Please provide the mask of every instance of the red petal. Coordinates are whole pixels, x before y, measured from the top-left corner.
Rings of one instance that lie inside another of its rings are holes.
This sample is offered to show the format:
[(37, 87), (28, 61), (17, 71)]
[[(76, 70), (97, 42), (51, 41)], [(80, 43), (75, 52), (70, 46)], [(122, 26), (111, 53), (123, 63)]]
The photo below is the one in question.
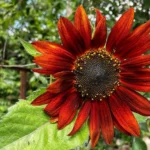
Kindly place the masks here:
[[(73, 66), (74, 62), (73, 61), (66, 58), (62, 56), (62, 57), (56, 55), (52, 55), (51, 53), (51, 55), (47, 54), (43, 54), (43, 55), (35, 57), (34, 60), (38, 61), (42, 61), (46, 63), (48, 62), (49, 63), (52, 65), (58, 66), (69, 65), (70, 64), (71, 65), (72, 64)], [(57, 61), (57, 65), (56, 63)]]
[(133, 89), (139, 91), (146, 92), (150, 92), (150, 82), (148, 81), (144, 81), (144, 79), (142, 80), (137, 80), (139, 79), (135, 80), (137, 79), (133, 80), (125, 79), (120, 79), (120, 82), (124, 85), (131, 89)]
[(123, 68), (120, 74), (122, 76), (133, 76), (131, 77), (135, 76), (133, 77), (138, 76), (142, 76), (146, 77), (150, 76), (150, 68), (125, 68), (123, 71)]
[(127, 135), (132, 135), (125, 130), (127, 129), (125, 129), (119, 124), (115, 118), (113, 118), (113, 122), (115, 127), (121, 132)]
[[(127, 86), (130, 86), (129, 84), (133, 84), (132, 86), (136, 87), (137, 86), (139, 86), (141, 86), (139, 87), (137, 87), (139, 89), (137, 90), (142, 90), (143, 89), (144, 91), (150, 89), (148, 88), (150, 85), (150, 68), (137, 68), (139, 69), (133, 68), (128, 69), (130, 68), (122, 70), (122, 72), (120, 74), (120, 79), (122, 82), (123, 83)], [(139, 88), (142, 86), (143, 88), (141, 89)], [(128, 87), (130, 88), (132, 87)]]
[(83, 7), (80, 5), (77, 9), (75, 15), (75, 17), (74, 22), (75, 26), (80, 33), (82, 37), (84, 40), (84, 42), (86, 49), (90, 48), (91, 34), (91, 28), (90, 23), (87, 16), (85, 11)]
[(140, 91), (149, 92), (150, 90), (150, 69), (148, 68), (141, 68), (133, 67), (135, 68), (131, 67), (131, 68), (124, 67), (123, 69), (122, 67), (122, 72), (120, 74), (120, 82), (126, 86), (132, 89)]
[(63, 44), (66, 49), (74, 55), (76, 56), (84, 52), (84, 42), (79, 32), (78, 31), (68, 19), (61, 17), (58, 22), (58, 28), (61, 39)]
[(90, 116), (89, 122), (90, 136), (91, 142), (91, 146), (93, 149), (96, 145), (99, 139), (100, 133), (100, 126), (99, 111), (98, 102), (92, 102), (92, 106)]
[(74, 118), (77, 112), (77, 110), (76, 110), (73, 112), (72, 113), (66, 123), (63, 125), (61, 127), (61, 124), (59, 128), (58, 126), (58, 129), (62, 129), (68, 125), (70, 122), (71, 124), (71, 122)]
[(75, 58), (72, 54), (67, 51), (60, 45), (55, 43), (44, 41), (36, 41), (31, 44), (33, 45), (35, 49), (44, 54), (46, 54), (59, 57), (65, 58), (69, 60), (74, 60)]
[(73, 72), (69, 71), (63, 71), (59, 72), (55, 74), (54, 75), (55, 78), (60, 78), (64, 80), (67, 79), (72, 79), (73, 80), (75, 76), (75, 74)]
[(117, 45), (128, 36), (132, 27), (132, 25), (134, 17), (134, 10), (135, 9), (131, 8), (129, 10), (124, 13), (116, 23), (114, 27), (113, 27), (109, 36), (108, 39), (106, 47), (106, 49), (110, 52), (114, 49), (116, 49)]
[(97, 48), (102, 47), (105, 45), (107, 32), (106, 27), (106, 18), (103, 16), (102, 15), (100, 12), (101, 11), (96, 10), (97, 15), (96, 19), (97, 17), (96, 23), (96, 27), (95, 31), (94, 36), (91, 42), (93, 43), (91, 43), (93, 48)]
[(150, 55), (141, 55), (143, 56), (139, 56), (128, 59), (124, 61), (122, 61), (121, 66), (122, 67), (123, 67), (126, 68), (124, 67), (131, 68), (140, 67), (148, 65), (150, 65)]
[(90, 101), (86, 101), (80, 111), (76, 120), (74, 127), (70, 133), (68, 135), (70, 136), (76, 133), (82, 126), (88, 117), (91, 109), (91, 102)]
[(46, 63), (43, 61), (39, 61), (33, 60), (33, 62), (34, 62), (38, 65), (42, 67), (43, 69), (52, 70), (52, 72), (57, 73), (57, 72), (71, 70), (72, 67), (71, 66), (69, 67), (70, 66), (65, 66), (61, 65), (63, 66), (58, 66), (54, 64), (54, 65), (49, 64), (48, 62)]
[(47, 89), (49, 92), (54, 93), (59, 93), (64, 91), (72, 87), (73, 85), (72, 81), (68, 80), (57, 79), (57, 80), (50, 85)]
[(149, 34), (148, 36), (150, 29), (150, 21), (148, 21), (148, 22), (138, 27), (131, 33), (130, 34), (128, 37), (117, 46), (117, 50), (115, 56), (116, 54), (120, 57), (125, 58), (130, 58), (131, 56), (134, 57), (142, 54), (146, 51), (148, 50), (148, 46), (150, 49), (150, 44), (148, 44), (149, 42), (148, 43), (148, 38)]
[(69, 60), (68, 59), (64, 57), (60, 57), (56, 55), (52, 55), (44, 54), (43, 55), (35, 57), (33, 61), (34, 62), (44, 68), (46, 68), (50, 70), (52, 70), (52, 68), (58, 68), (56, 69), (67, 70), (65, 69), (70, 70), (72, 69), (74, 64), (73, 61)]
[(73, 66), (73, 62), (66, 59), (66, 58), (64, 59), (63, 57), (59, 57), (54, 55), (43, 54), (45, 55), (34, 57), (36, 58), (32, 61), (34, 62), (40, 66), (44, 68), (42, 69), (34, 69), (34, 71), (45, 74), (53, 74), (60, 71), (71, 70), (72, 70)]
[(130, 53), (125, 53), (128, 54), (124, 57), (129, 58), (141, 55), (146, 52), (150, 49), (150, 35), (147, 36), (143, 37), (145, 38), (140, 39), (140, 43), (139, 41), (138, 43), (135, 47), (131, 49)]
[(115, 118), (122, 128), (126, 129), (126, 131), (135, 136), (139, 136), (140, 134), (140, 130), (137, 122), (130, 109), (123, 101), (119, 99), (115, 93), (110, 97), (109, 102), (109, 104), (112, 112)]
[(62, 129), (63, 128), (68, 124), (71, 122), (75, 115), (79, 106), (79, 98), (77, 93), (73, 93), (71, 94), (67, 97), (66, 101), (62, 107), (59, 114), (58, 125), (58, 129)]
[(50, 116), (56, 116), (53, 114), (57, 112), (55, 111), (58, 111), (59, 106), (65, 101), (66, 97), (69, 92), (70, 91), (67, 91), (63, 92), (54, 97), (45, 108), (44, 111)]
[(56, 94), (49, 93), (51, 92), (46, 91), (46, 92), (39, 96), (33, 101), (32, 102), (31, 104), (34, 105), (41, 105), (48, 104), (55, 95)]
[(96, 19), (95, 26), (97, 26), (99, 22), (101, 22), (102, 19), (105, 18), (98, 9), (95, 9), (96, 13)]
[(114, 130), (112, 118), (110, 110), (108, 105), (106, 99), (105, 99), (99, 103), (100, 113), (100, 120), (102, 133), (105, 140), (107, 144), (110, 144), (112, 142), (114, 134)]
[(128, 89), (122, 86), (121, 86), (117, 89), (117, 93), (118, 97), (121, 97), (119, 98), (123, 100), (121, 101), (125, 101), (126, 103), (131, 109), (132, 110), (140, 114), (148, 116), (150, 115), (150, 101), (149, 101), (144, 97), (136, 92)]
[(150, 84), (150, 76), (145, 74), (145, 75), (129, 74), (131, 75), (120, 75), (120, 79), (123, 80), (128, 80), (130, 83), (130, 81), (133, 82), (137, 83), (135, 82), (140, 82), (141, 84), (141, 82), (145, 83), (144, 86), (145, 84), (148, 85)]
[(52, 117), (58, 116), (62, 105), (63, 105), (64, 102), (63, 102), (59, 105), (61, 106), (56, 107), (58, 108), (53, 107), (54, 109), (50, 112), (49, 110), (49, 114), (47, 110), (47, 114)]
[[(65, 69), (65, 70), (59, 67), (55, 67), (57, 66), (53, 67), (55, 66), (52, 67), (47, 69), (48, 68), (36, 68), (32, 69), (33, 71), (41, 74), (45, 74), (48, 75), (53, 74), (54, 77), (59, 78), (57, 74), (58, 72), (58, 74), (62, 72), (71, 72), (71, 70)], [(69, 77), (69, 74), (65, 76), (60, 77), (62, 76), (59, 77), (62, 79), (70, 79), (68, 80), (72, 79), (73, 80), (74, 79), (73, 74), (73, 72), (71, 76), (71, 73)]]
[(32, 61), (35, 62), (35, 63), (43, 68), (46, 68), (48, 70), (53, 70), (54, 73), (61, 71), (70, 70), (72, 70), (73, 66), (74, 65), (70, 65), (72, 64), (68, 62), (54, 61), (50, 62), (52, 61), (48, 61), (40, 60), (37, 59)]
[(45, 74), (48, 75), (58, 72), (57, 68), (56, 71), (53, 67), (51, 70), (44, 68), (39, 69), (35, 68), (36, 69), (32, 69), (33, 71), (41, 74)]

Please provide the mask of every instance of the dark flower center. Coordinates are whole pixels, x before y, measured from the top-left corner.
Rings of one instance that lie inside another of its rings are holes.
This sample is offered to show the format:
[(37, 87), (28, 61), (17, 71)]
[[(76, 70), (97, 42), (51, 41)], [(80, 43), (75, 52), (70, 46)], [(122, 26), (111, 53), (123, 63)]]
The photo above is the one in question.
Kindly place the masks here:
[(111, 95), (115, 89), (119, 84), (118, 77), (119, 71), (119, 67), (120, 63), (119, 63), (118, 59), (114, 58), (110, 55), (104, 50), (99, 50), (101, 51), (90, 51), (87, 53), (81, 56), (76, 60), (75, 64), (75, 68), (74, 72), (75, 72), (76, 81), (75, 86), (78, 92), (80, 92), (82, 97), (89, 98), (93, 99), (91, 100), (97, 99), (101, 100), (101, 99)]

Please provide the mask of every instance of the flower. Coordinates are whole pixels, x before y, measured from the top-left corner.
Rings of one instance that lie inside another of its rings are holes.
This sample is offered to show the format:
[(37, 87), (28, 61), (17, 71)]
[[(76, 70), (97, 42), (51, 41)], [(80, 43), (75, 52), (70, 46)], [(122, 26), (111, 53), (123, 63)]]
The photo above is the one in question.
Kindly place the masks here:
[(94, 148), (99, 138), (101, 132), (106, 143), (109, 144), (112, 142), (114, 134), (114, 127), (127, 135), (140, 136), (140, 131), (139, 126), (132, 112), (132, 111), (145, 116), (150, 116), (150, 102), (136, 91), (150, 92), (150, 68), (147, 67), (150, 65), (150, 55), (143, 54), (150, 49), (150, 21), (138, 27), (133, 31), (131, 31), (134, 17), (134, 9), (131, 8), (125, 12), (115, 24), (110, 33), (106, 43), (106, 19), (96, 8), (96, 14), (95, 31), (92, 37), (91, 27), (85, 11), (83, 7), (79, 6), (76, 11), (73, 25), (68, 19), (61, 17), (58, 22), (58, 30), (62, 41), (62, 45), (45, 41), (36, 41), (32, 43), (35, 49), (41, 53), (41, 55), (34, 58), (34, 62), (42, 68), (38, 69), (34, 69), (34, 71), (42, 74), (53, 75), (56, 81), (49, 85), (46, 92), (35, 99), (32, 103), (34, 105), (40, 105), (47, 104), (44, 110), (51, 117), (50, 122), (58, 122), (58, 129), (62, 129), (70, 123), (77, 113), (77, 117), (73, 128), (69, 135), (70, 136), (74, 135), (82, 126), (86, 120), (88, 120), (90, 135), (91, 146)]

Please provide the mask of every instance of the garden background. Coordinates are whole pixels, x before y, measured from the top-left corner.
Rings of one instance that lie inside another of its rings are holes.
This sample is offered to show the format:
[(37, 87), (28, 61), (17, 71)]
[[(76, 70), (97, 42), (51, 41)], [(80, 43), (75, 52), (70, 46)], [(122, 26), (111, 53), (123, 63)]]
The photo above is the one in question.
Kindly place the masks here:
[[(111, 28), (124, 11), (131, 7), (135, 7), (135, 18), (133, 28), (135, 28), (140, 25), (150, 20), (150, 0), (104, 0), (73, 0), (75, 1), (67, 0), (1, 0), (0, 3), (0, 121), (0, 128), (5, 128), (2, 130), (0, 129), (0, 148), (5, 149), (4, 147), (10, 145), (6, 150), (10, 150), (14, 146), (18, 150), (20, 150), (19, 141), (15, 146), (10, 144), (29, 134), (29, 132), (19, 135), (19, 132), (16, 136), (13, 131), (15, 129), (19, 130), (19, 126), (14, 128), (14, 123), (9, 116), (11, 116), (14, 110), (19, 109), (23, 111), (26, 105), (23, 101), (21, 105), (18, 102), (26, 99), (30, 101), (37, 95), (41, 92), (41, 87), (43, 91), (45, 86), (52, 81), (52, 78), (48, 76), (43, 76), (36, 73), (32, 72), (32, 68), (35, 68), (36, 66), (32, 61), (33, 57), (28, 54), (25, 50), (21, 43), (21, 40), (25, 45), (26, 43), (20, 39), (30, 42), (37, 40), (46, 40), (60, 43), (60, 39), (58, 34), (57, 23), (60, 16), (64, 16), (72, 20), (76, 9), (81, 3), (84, 7), (89, 17), (94, 24), (95, 13), (94, 8), (98, 8), (107, 19), (108, 32)], [(150, 119), (141, 116), (136, 114), (138, 120), (140, 124), (142, 134), (142, 138), (137, 138), (129, 137), (116, 131), (114, 140), (111, 146), (107, 146), (101, 138), (95, 150), (99, 150), (108, 149), (108, 150), (117, 149), (127, 150), (132, 148), (134, 150), (150, 150), (150, 138)], [(89, 146), (87, 143), (88, 139), (86, 139), (86, 143), (82, 142), (82, 146), (77, 144), (69, 147), (73, 148), (80, 149), (85, 149)], [(35, 115), (37, 110), (33, 110), (27, 106), (29, 112), (28, 119), (31, 119)], [(150, 99), (150, 93), (141, 93), (145, 96)], [(16, 115), (14, 120), (20, 117), (21, 119), (21, 115)], [(7, 122), (7, 116), (10, 120), (10, 124), (9, 122), (9, 126)], [(38, 142), (42, 143), (44, 147), (44, 142), (37, 139)], [(41, 136), (44, 134), (40, 132), (36, 135)], [(7, 140), (9, 136), (11, 134), (11, 140)], [(47, 117), (44, 116), (43, 120), (46, 121)], [(5, 127), (7, 128), (7, 132), (11, 132), (10, 133), (6, 133)], [(6, 122), (3, 121), (3, 116), (5, 120), (6, 118)], [(32, 148), (25, 147), (27, 150)], [(13, 105), (15, 105), (9, 109), (8, 108)], [(12, 130), (8, 127), (12, 126)], [(36, 129), (37, 125), (34, 129)], [(36, 150), (39, 148), (35, 148)]]

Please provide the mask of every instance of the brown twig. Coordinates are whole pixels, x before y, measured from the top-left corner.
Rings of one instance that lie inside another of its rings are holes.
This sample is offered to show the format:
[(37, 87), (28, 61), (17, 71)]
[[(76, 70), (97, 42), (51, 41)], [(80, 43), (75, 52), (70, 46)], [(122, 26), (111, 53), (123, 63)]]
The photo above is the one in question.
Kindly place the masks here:
[(31, 69), (26, 67), (30, 66), (34, 66), (36, 64), (32, 63), (34, 64), (21, 65), (0, 65), (1, 68), (6, 68), (18, 70), (21, 71), (19, 70), (31, 71)]

